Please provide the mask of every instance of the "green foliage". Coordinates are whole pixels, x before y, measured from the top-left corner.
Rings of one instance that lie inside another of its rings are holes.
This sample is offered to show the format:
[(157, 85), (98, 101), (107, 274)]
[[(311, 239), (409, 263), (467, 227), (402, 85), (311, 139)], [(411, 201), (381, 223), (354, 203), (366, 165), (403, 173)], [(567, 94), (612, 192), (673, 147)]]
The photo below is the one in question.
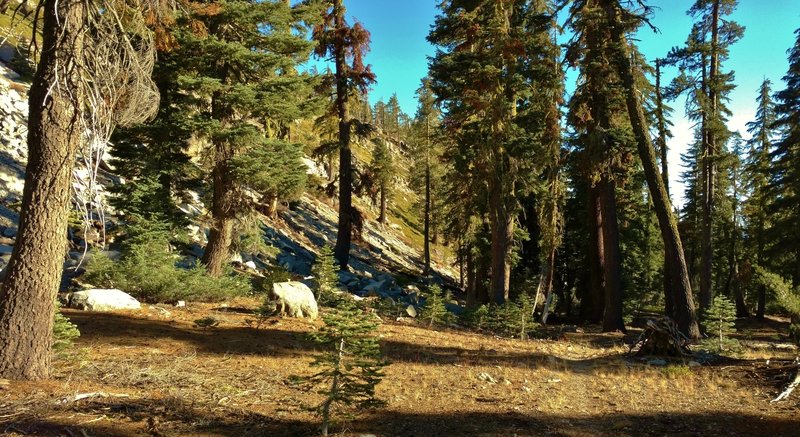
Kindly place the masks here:
[(342, 299), (336, 308), (323, 315), (324, 325), (321, 329), (310, 336), (323, 350), (310, 365), (321, 370), (310, 377), (292, 377), (293, 380), (305, 386), (318, 388), (317, 393), (324, 396), (324, 401), (312, 409), (322, 417), (323, 434), (326, 434), (332, 415), (339, 413), (350, 415), (353, 411), (384, 406), (385, 402), (378, 399), (375, 394), (375, 387), (383, 376), (381, 369), (386, 364), (382, 357), (378, 340), (375, 332), (378, 326), (373, 315), (366, 313), (355, 305), (352, 300)]
[(209, 328), (213, 328), (219, 325), (220, 321), (213, 317), (203, 317), (205, 318), (195, 319), (194, 322), (194, 327), (198, 327), (206, 329)]
[(703, 340), (702, 345), (708, 350), (717, 352), (734, 351), (739, 348), (739, 344), (737, 340), (730, 338), (730, 335), (736, 333), (735, 323), (736, 317), (736, 306), (727, 298), (718, 294), (714, 299), (711, 305), (706, 311), (704, 315), (703, 325), (710, 338)]
[(312, 267), (312, 274), (315, 278), (316, 290), (316, 298), (319, 304), (330, 303), (333, 299), (333, 294), (337, 287), (338, 282), (337, 265), (332, 248), (326, 244), (320, 250), (319, 254), (315, 263)]
[(95, 286), (110, 288), (118, 288), (145, 302), (175, 302), (179, 300), (185, 300), (215, 302), (250, 293), (250, 284), (246, 279), (234, 276), (230, 271), (218, 278), (210, 277), (202, 266), (185, 269), (176, 266), (177, 256), (170, 252), (170, 244), (163, 231), (156, 227), (131, 235), (126, 241), (121, 260), (115, 263), (99, 252), (92, 252), (91, 257), (82, 280)]
[(533, 318), (533, 302), (526, 293), (521, 293), (516, 301), (509, 301), (502, 305), (494, 304), (484, 305), (465, 311), (461, 317), (462, 323), (476, 330), (489, 332), (498, 335), (512, 337), (517, 336), (523, 339), (527, 339), (529, 335), (538, 325)]
[(279, 140), (259, 138), (254, 139), (256, 146), (231, 160), (234, 172), (240, 183), (245, 185), (266, 197), (293, 200), (301, 195), (305, 188), (307, 179), (307, 168), (302, 160), (303, 154), (302, 145), (289, 143)]
[(52, 349), (56, 357), (61, 357), (72, 347), (74, 340), (80, 336), (80, 333), (76, 325), (75, 325), (66, 317), (61, 312), (59, 302), (55, 303), (56, 308), (54, 317)]
[(421, 311), (420, 319), (428, 322), (430, 327), (435, 324), (442, 325), (447, 325), (451, 323), (455, 320), (455, 316), (447, 310), (445, 303), (449, 300), (449, 293), (445, 293), (437, 284), (430, 287), (428, 295)]
[(756, 285), (764, 286), (768, 294), (773, 296), (780, 309), (788, 313), (795, 318), (800, 318), (800, 290), (793, 288), (789, 281), (777, 274), (769, 271), (759, 266), (754, 266), (754, 272), (753, 279)]
[(274, 266), (266, 269), (264, 273), (264, 278), (261, 284), (260, 291), (265, 294), (269, 294), (272, 290), (275, 283), (279, 283), (291, 281), (293, 278), (291, 273), (287, 269), (282, 266)]

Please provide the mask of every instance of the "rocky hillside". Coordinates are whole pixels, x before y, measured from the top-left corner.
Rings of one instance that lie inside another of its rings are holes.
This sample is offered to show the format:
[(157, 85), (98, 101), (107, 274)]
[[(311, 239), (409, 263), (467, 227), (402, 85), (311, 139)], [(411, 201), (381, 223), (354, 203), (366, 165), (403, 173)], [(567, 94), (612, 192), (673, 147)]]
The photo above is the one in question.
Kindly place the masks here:
[[(377, 210), (368, 199), (355, 198), (355, 205), (366, 215), (362, 241), (354, 242), (350, 272), (341, 272), (341, 283), (353, 292), (362, 295), (373, 294), (411, 302), (417, 298), (409, 293), (408, 284), (416, 281), (421, 268), (421, 248), (422, 240), (413, 210), (414, 195), (401, 183), (395, 195), (396, 201), (390, 209), (389, 223), (384, 228), (376, 223)], [(266, 242), (276, 248), (277, 255), (268, 259), (244, 253), (233, 257), (233, 262), (247, 263), (261, 274), (279, 265), (300, 278), (309, 275), (319, 247), (325, 244), (334, 245), (336, 233), (337, 210), (333, 200), (308, 194), (278, 213), (276, 218), (263, 217)], [(0, 62), (0, 176), (0, 267), (4, 267), (10, 256), (16, 234), (17, 213), (22, 193), (27, 152), (26, 140), (27, 96), (29, 85), (20, 80), (18, 75)], [(192, 203), (181, 205), (181, 209), (193, 220), (189, 230), (196, 242), (186, 254), (189, 263), (202, 255), (202, 249), (207, 231), (203, 226), (207, 212), (198, 194)], [(65, 262), (65, 270), (71, 275), (83, 253), (83, 234), (72, 232), (71, 250)], [(434, 267), (443, 280), (452, 280), (455, 274), (450, 266), (436, 261), (445, 253), (434, 251)], [(80, 168), (75, 169), (75, 186), (77, 195), (85, 197), (86, 175)], [(371, 157), (367, 144), (356, 145), (356, 154), (363, 162)], [(407, 173), (409, 165), (396, 149), (399, 163), (397, 172)], [(104, 184), (124, 183), (112, 174), (106, 173), (102, 178)], [(310, 159), (306, 159), (310, 174), (320, 174), (320, 168)], [(106, 218), (110, 221), (119, 222), (113, 213)], [(99, 197), (104, 198), (105, 190), (101, 187)], [(402, 180), (404, 175), (400, 173), (397, 179)]]

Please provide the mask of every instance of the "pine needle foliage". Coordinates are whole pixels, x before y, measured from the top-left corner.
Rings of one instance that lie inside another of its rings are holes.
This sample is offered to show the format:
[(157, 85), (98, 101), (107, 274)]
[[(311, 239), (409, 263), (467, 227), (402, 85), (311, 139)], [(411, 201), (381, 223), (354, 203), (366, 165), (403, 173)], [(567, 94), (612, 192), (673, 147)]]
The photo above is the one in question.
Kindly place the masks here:
[(375, 333), (378, 325), (374, 317), (358, 308), (353, 300), (343, 299), (336, 307), (322, 317), (326, 325), (309, 336), (323, 349), (310, 365), (321, 370), (310, 377), (294, 377), (293, 379), (305, 386), (322, 387), (317, 393), (325, 397), (323, 402), (311, 409), (322, 418), (322, 436), (327, 436), (333, 414), (353, 415), (354, 410), (383, 407), (386, 403), (375, 396), (375, 387), (383, 378), (382, 367), (386, 364), (382, 357), (378, 339)]
[(52, 349), (56, 357), (61, 357), (72, 347), (74, 340), (80, 336), (80, 333), (76, 325), (71, 322), (68, 318), (61, 313), (60, 308), (60, 304), (56, 302), (56, 309), (54, 317), (53, 334), (53, 340)]
[(333, 294), (337, 287), (338, 279), (337, 273), (338, 269), (336, 263), (333, 250), (330, 246), (324, 245), (321, 249), (316, 261), (312, 268), (312, 275), (315, 279), (316, 289), (316, 299), (321, 304), (326, 304), (332, 302), (333, 298)]
[(721, 295), (719, 295), (714, 298), (710, 307), (705, 312), (705, 319), (703, 323), (709, 338), (702, 342), (703, 346), (708, 350), (716, 352), (734, 351), (739, 348), (739, 344), (737, 340), (730, 338), (730, 335), (736, 333), (735, 323), (736, 315), (736, 307), (729, 299)]
[(428, 322), (429, 326), (440, 325), (446, 325), (454, 321), (454, 315), (447, 310), (445, 303), (449, 298), (449, 293), (445, 293), (438, 285), (431, 286), (425, 303), (422, 308), (421, 315), (421, 319)]

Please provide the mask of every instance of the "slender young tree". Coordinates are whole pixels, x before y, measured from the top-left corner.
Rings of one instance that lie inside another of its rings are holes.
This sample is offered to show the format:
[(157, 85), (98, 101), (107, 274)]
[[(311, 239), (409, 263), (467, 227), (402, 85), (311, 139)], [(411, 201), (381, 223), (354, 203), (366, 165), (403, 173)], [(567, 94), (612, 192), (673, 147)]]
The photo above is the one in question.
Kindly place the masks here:
[(335, 255), (340, 267), (345, 270), (348, 265), (352, 234), (352, 166), (351, 133), (353, 125), (348, 104), (351, 91), (358, 90), (365, 94), (370, 85), (377, 80), (369, 65), (364, 64), (364, 56), (369, 51), (370, 34), (359, 22), (349, 26), (346, 20), (346, 11), (343, 0), (325, 0), (320, 2), (322, 6), (322, 22), (314, 27), (313, 38), (317, 43), (315, 52), (318, 57), (332, 60), (336, 66), (332, 79), (335, 90), (334, 111), (338, 118), (339, 176), (339, 210)]

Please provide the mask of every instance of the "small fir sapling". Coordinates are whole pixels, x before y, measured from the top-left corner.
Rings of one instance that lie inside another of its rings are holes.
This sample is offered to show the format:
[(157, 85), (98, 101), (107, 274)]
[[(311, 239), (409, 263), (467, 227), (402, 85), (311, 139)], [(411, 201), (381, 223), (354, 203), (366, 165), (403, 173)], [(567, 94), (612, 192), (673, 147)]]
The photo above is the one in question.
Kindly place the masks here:
[(705, 312), (705, 319), (703, 323), (709, 338), (702, 342), (703, 346), (709, 350), (715, 352), (732, 351), (738, 349), (739, 345), (737, 340), (730, 338), (730, 335), (736, 333), (735, 323), (736, 315), (736, 307), (729, 299), (723, 296), (718, 296), (713, 299), (711, 306)]
[(432, 285), (429, 290), (429, 294), (423, 307), (421, 313), (421, 319), (429, 322), (429, 326), (433, 326), (435, 324), (445, 325), (453, 322), (454, 316), (447, 309), (445, 303), (449, 298), (449, 293), (445, 293), (438, 285)]
[(338, 283), (337, 266), (333, 250), (329, 245), (324, 245), (321, 249), (316, 261), (312, 268), (312, 274), (315, 278), (316, 290), (316, 299), (321, 304), (327, 304), (333, 301), (333, 295)]
[(382, 357), (376, 331), (378, 325), (374, 317), (358, 308), (352, 300), (342, 299), (335, 308), (323, 316), (325, 324), (319, 331), (311, 334), (310, 338), (323, 348), (321, 352), (310, 365), (321, 370), (310, 377), (291, 377), (294, 381), (304, 386), (321, 387), (317, 394), (324, 396), (323, 402), (311, 409), (322, 418), (321, 432), (323, 436), (327, 436), (333, 414), (337, 412), (346, 415), (352, 414), (353, 409), (377, 408), (386, 404), (375, 396), (375, 388), (383, 376), (381, 369), (386, 364)]

